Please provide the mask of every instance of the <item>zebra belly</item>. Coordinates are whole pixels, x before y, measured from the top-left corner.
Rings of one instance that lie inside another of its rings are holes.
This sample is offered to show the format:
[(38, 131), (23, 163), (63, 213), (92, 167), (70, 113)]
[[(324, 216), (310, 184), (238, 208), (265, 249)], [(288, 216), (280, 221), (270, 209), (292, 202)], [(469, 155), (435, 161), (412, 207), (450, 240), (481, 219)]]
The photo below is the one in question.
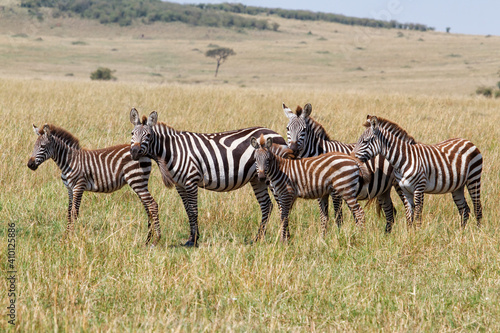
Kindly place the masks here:
[(126, 183), (122, 176), (122, 178), (121, 179), (117, 181), (113, 181), (109, 183), (104, 184), (102, 183), (89, 182), (89, 186), (87, 187), (87, 191), (103, 193), (110, 193), (118, 190), (122, 188)]
[(205, 178), (199, 182), (198, 183), (198, 187), (208, 190), (219, 192), (226, 192), (239, 189), (245, 185), (250, 181), (246, 180), (238, 185), (233, 181), (229, 180), (228, 186), (225, 186), (225, 185), (224, 181), (217, 185), (217, 182), (207, 182), (208, 179)]
[(454, 184), (454, 186), (448, 187), (443, 188), (442, 186), (436, 187), (435, 184), (428, 184), (425, 189), (424, 193), (433, 194), (444, 194), (453, 192), (464, 186), (466, 184)]

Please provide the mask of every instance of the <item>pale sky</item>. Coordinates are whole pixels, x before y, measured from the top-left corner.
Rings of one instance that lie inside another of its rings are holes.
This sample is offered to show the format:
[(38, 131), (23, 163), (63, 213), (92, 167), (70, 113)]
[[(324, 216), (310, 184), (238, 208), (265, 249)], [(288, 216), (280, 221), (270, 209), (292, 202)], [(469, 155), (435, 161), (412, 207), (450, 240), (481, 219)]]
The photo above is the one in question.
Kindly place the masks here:
[(494, 0), (373, 0), (310, 0), (306, 1), (292, 0), (232, 0), (228, 1), (210, 0), (199, 1), (191, 0), (167, 0), (171, 2), (196, 4), (201, 3), (240, 3), (250, 6), (291, 9), (301, 9), (339, 14), (357, 17), (390, 20), (395, 20), (402, 23), (420, 23), (431, 27), (435, 27), (437, 31), (445, 31), (446, 27), (451, 27), (450, 33), (458, 33), (484, 35), (500, 35), (500, 0)]

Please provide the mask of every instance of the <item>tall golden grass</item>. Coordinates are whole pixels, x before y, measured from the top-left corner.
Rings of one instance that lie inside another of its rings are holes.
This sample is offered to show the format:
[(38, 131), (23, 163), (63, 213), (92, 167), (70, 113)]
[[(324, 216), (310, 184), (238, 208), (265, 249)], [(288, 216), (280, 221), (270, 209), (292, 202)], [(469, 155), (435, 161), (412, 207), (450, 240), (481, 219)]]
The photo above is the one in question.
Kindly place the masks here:
[[(0, 145), (0, 218), (4, 226), (0, 232), (3, 247), (7, 242), (6, 224), (14, 222), (17, 228), (17, 331), (247, 331), (251, 330), (330, 331), (498, 331), (500, 327), (500, 243), (498, 222), (500, 218), (499, 101), (471, 97), (363, 93), (281, 88), (263, 89), (251, 88), (82, 82), (36, 81), (0, 79), (1, 138)], [(481, 149), (484, 159), (482, 198), (484, 213), (483, 226), (478, 230), (473, 217), (464, 231), (459, 226), (459, 217), (450, 195), (426, 196), (423, 227), (417, 230), (406, 229), (402, 203), (393, 195), (398, 213), (392, 234), (384, 235), (384, 219), (376, 215), (373, 208), (367, 208), (367, 226), (363, 233), (358, 231), (350, 214), (345, 213), (346, 222), (339, 231), (332, 222), (328, 235), (321, 239), (317, 201), (298, 201), (290, 215), (292, 239), (287, 246), (278, 241), (279, 219), (275, 208), (264, 241), (254, 244), (249, 243), (257, 231), (260, 213), (250, 187), (228, 193), (216, 193), (199, 190), (200, 248), (188, 249), (177, 246), (187, 239), (189, 230), (186, 215), (176, 191), (165, 189), (155, 166), (150, 182), (150, 190), (159, 204), (163, 239), (156, 248), (145, 248), (146, 218), (139, 200), (128, 187), (110, 195), (85, 193), (74, 235), (69, 242), (63, 242), (67, 196), (55, 164), (48, 160), (34, 173), (25, 166), (36, 139), (30, 124), (52, 123), (67, 129), (79, 138), (83, 147), (94, 148), (129, 142), (132, 125), (128, 121), (129, 108), (136, 107), (144, 115), (156, 109), (160, 120), (178, 129), (200, 132), (213, 132), (259, 125), (268, 127), (285, 136), (287, 119), (280, 108), (283, 101), (289, 105), (313, 103), (313, 117), (322, 123), (333, 139), (353, 143), (363, 131), (361, 124), (369, 112), (398, 122), (420, 141), (431, 143), (452, 137), (467, 137)], [(5, 249), (0, 256), (1, 271), (7, 271), (7, 254)], [(7, 316), (0, 316), (0, 330), (11, 328)], [(4, 312), (9, 302), (4, 291), (0, 305)], [(7, 282), (2, 278), (1, 289), (7, 291)]]

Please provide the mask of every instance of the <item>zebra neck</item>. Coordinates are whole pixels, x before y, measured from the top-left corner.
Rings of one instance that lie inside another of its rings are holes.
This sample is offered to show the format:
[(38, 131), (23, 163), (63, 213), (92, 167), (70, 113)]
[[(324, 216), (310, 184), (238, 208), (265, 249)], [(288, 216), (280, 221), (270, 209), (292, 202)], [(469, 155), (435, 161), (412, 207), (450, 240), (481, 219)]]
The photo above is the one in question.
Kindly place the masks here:
[(406, 157), (405, 153), (411, 148), (408, 143), (400, 139), (388, 131), (381, 129), (379, 132), (378, 136), (381, 146), (381, 151), (380, 155), (389, 161), (395, 170), (400, 170), (402, 166), (406, 163)]
[(176, 141), (179, 140), (179, 136), (181, 133), (168, 126), (164, 124), (157, 124), (153, 129), (153, 133), (149, 147), (149, 155), (155, 160), (162, 159), (166, 164), (169, 169), (170, 169), (173, 162), (182, 152), (181, 149), (176, 149)]
[(355, 145), (348, 145), (341, 142), (335, 140), (331, 140), (322, 127), (317, 126), (313, 126), (313, 124), (309, 124), (308, 129), (307, 141), (309, 143), (304, 151), (301, 155), (301, 157), (311, 157), (320, 155), (324, 153), (331, 152), (339, 152), (350, 153)]
[(284, 171), (287, 159), (282, 158), (273, 154), (269, 161), (269, 167), (267, 176), (273, 187), (274, 191), (278, 194), (283, 193), (286, 189), (287, 181), (289, 177), (287, 175)]
[(323, 128), (314, 123), (309, 120), (307, 126), (308, 130), (307, 137), (306, 141), (309, 143), (303, 153), (301, 157), (310, 157), (319, 155), (324, 153), (328, 151), (329, 139), (325, 132)]
[(71, 163), (77, 150), (80, 150), (66, 144), (66, 143), (59, 139), (55, 137), (55, 142), (52, 158), (58, 166), (63, 174), (66, 174), (71, 167)]

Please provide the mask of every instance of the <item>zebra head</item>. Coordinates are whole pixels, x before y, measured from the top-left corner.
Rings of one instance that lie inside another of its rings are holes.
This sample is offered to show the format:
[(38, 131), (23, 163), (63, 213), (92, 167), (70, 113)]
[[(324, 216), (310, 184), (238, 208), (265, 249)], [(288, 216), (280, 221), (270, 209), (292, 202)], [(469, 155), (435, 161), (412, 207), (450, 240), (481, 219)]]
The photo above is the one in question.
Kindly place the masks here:
[(367, 127), (365, 131), (361, 136), (357, 142), (350, 156), (356, 157), (364, 163), (377, 155), (381, 153), (381, 146), (377, 136), (379, 132), (378, 121), (376, 116), (367, 115), (367, 121), (362, 125)]
[(158, 116), (156, 111), (151, 112), (151, 113), (147, 119), (144, 115), (141, 122), (140, 117), (136, 109), (132, 108), (130, 115), (130, 119), (131, 123), (135, 126), (132, 132), (131, 147), (130, 151), (131, 155), (134, 160), (139, 160), (139, 158), (147, 155), (149, 150), (149, 146), (151, 141), (152, 132), (152, 127), (156, 125)]
[(302, 156), (301, 154), (305, 148), (305, 140), (308, 128), (306, 120), (310, 115), (312, 111), (312, 107), (310, 103), (305, 105), (304, 110), (299, 106), (297, 107), (295, 115), (283, 102), (283, 110), (285, 114), (289, 119), (287, 127), (287, 134), (288, 146), (293, 152), (296, 156)]
[(251, 138), (251, 145), (255, 148), (254, 155), (254, 159), (255, 157), (258, 178), (260, 181), (264, 181), (268, 172), (269, 168), (269, 162), (271, 155), (269, 148), (271, 148), (273, 144), (272, 138), (265, 139), (263, 135), (261, 135), (259, 141), (254, 137)]
[(34, 132), (38, 135), (38, 137), (35, 143), (33, 152), (28, 162), (27, 166), (32, 170), (36, 170), (43, 162), (52, 157), (54, 148), (53, 142), (54, 142), (51, 134), (49, 125), (45, 124), (41, 130), (33, 124), (33, 128)]

